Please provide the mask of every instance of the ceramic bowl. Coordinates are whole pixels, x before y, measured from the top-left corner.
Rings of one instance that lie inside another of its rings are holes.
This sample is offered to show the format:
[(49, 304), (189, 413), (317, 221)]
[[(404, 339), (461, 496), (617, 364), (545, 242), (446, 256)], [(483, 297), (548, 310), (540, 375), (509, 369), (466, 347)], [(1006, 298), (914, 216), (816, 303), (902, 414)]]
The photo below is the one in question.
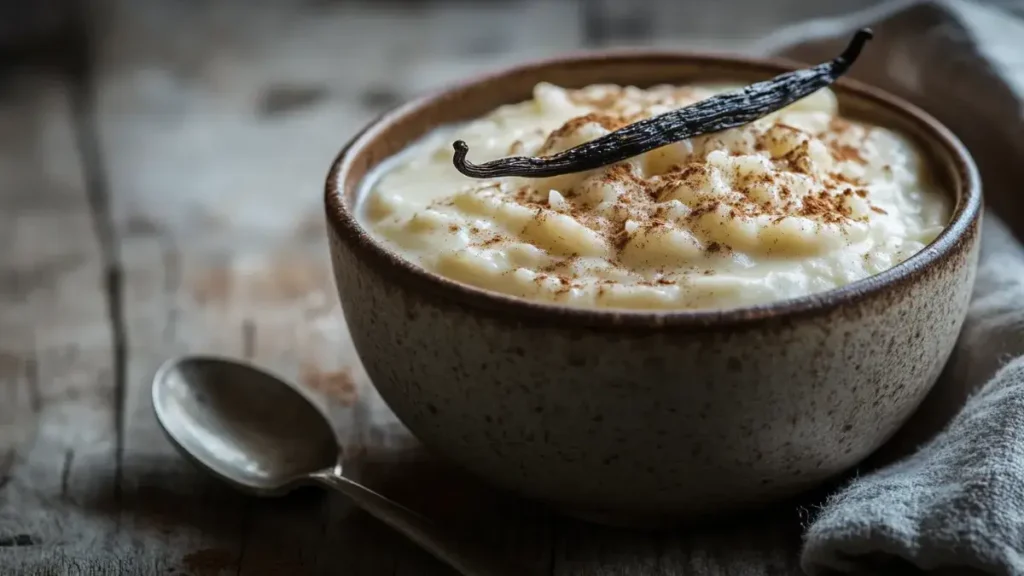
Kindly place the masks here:
[(590, 53), (531, 63), (490, 74), (401, 106), (371, 123), (342, 150), (329, 170), (325, 193), (330, 245), (338, 292), (357, 352), (377, 389), (402, 422), (430, 449), (500, 487), (592, 519), (631, 524), (680, 519), (780, 500), (817, 485), (855, 466), (895, 432), (926, 396), (947, 360), (964, 319), (976, 269), (982, 201), (979, 178), (968, 152), (946, 128), (915, 107), (873, 88), (844, 79), (835, 86), (843, 113), (894, 128), (912, 137), (923, 150), (935, 178), (957, 202), (951, 223), (930, 246), (893, 269), (832, 291), (766, 305), (727, 310), (650, 312), (573, 309), (500, 295), (451, 281), (418, 267), (383, 246), (357, 221), (353, 209), (363, 179), (375, 166), (436, 127), (478, 117), (503, 104), (525, 100), (540, 80), (575, 88), (597, 82), (646, 86), (662, 83), (762, 80), (797, 66), (785, 62), (673, 52), (629, 51)]

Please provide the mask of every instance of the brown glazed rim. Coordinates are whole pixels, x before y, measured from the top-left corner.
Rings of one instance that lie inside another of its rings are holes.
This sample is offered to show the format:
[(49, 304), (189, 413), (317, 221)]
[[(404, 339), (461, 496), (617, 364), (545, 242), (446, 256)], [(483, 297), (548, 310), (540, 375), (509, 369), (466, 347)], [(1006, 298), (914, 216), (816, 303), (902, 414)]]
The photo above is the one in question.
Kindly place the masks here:
[(770, 321), (788, 321), (803, 316), (841, 312), (870, 297), (883, 297), (914, 281), (939, 262), (953, 254), (979, 215), (982, 202), (980, 179), (974, 161), (959, 139), (938, 121), (915, 106), (885, 92), (849, 78), (842, 78), (834, 87), (838, 94), (852, 94), (861, 100), (896, 113), (946, 151), (955, 164), (959, 189), (954, 191), (957, 201), (951, 221), (933, 242), (903, 262), (878, 274), (823, 292), (757, 305), (725, 309), (639, 310), (603, 308), (577, 308), (501, 294), (451, 280), (420, 267), (378, 242), (359, 222), (345, 200), (344, 177), (358, 153), (393, 122), (416, 115), (436, 101), (486, 83), (505, 81), (509, 77), (573, 63), (596, 65), (607, 63), (681, 62), (690, 65), (776, 75), (805, 65), (781, 59), (755, 58), (676, 51), (637, 49), (621, 49), (585, 52), (532, 61), (479, 76), (396, 107), (368, 124), (340, 151), (329, 169), (325, 189), (326, 216), (331, 229), (360, 259), (403, 289), (431, 295), (449, 306), (473, 309), (476, 313), (569, 328), (720, 330)]

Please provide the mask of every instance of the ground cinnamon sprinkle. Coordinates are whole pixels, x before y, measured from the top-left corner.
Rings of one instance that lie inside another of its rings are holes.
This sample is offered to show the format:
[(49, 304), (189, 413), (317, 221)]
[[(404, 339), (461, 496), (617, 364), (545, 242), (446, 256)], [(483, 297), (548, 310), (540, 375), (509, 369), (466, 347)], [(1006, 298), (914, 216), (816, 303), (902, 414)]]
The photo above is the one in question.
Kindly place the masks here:
[(850, 121), (838, 116), (833, 116), (830, 120), (828, 127), (828, 131), (832, 133), (844, 133), (850, 131), (853, 125)]
[(849, 161), (864, 162), (864, 159), (858, 149), (848, 145), (840, 145), (832, 148), (832, 154), (835, 159), (841, 161)]
[(590, 113), (569, 120), (559, 128), (551, 132), (540, 149), (541, 154), (550, 153), (555, 147), (559, 141), (578, 132), (585, 126), (591, 124), (597, 124), (607, 131), (613, 131), (631, 123), (631, 119), (603, 113)]
[[(727, 156), (757, 154), (766, 159), (772, 168), (752, 170), (748, 164), (712, 164), (705, 158), (711, 150), (698, 151), (700, 139), (695, 139), (693, 154), (658, 170), (652, 170), (638, 158), (607, 167), (557, 191), (566, 200), (555, 208), (601, 236), (611, 252), (607, 262), (614, 267), (631, 242), (641, 249), (662, 231), (687, 230), (700, 239), (729, 220), (759, 219), (769, 224), (778, 224), (792, 217), (806, 218), (819, 225), (838, 225), (844, 234), (843, 224), (855, 221), (851, 201), (854, 196), (867, 200), (868, 192), (854, 177), (845, 176), (840, 167), (844, 162), (865, 165), (867, 161), (857, 146), (864, 135), (850, 132), (856, 125), (839, 118), (831, 119), (827, 133), (817, 135), (799, 127), (779, 122), (751, 129), (752, 138), (730, 146), (748, 146), (746, 151), (729, 150)], [(602, 91), (569, 91), (570, 101), (597, 110), (568, 120), (548, 135), (539, 153), (552, 150), (562, 139), (570, 138), (593, 123), (610, 132), (637, 120), (637, 107), (627, 109), (623, 103), (626, 88), (610, 87)], [(517, 204), (532, 209), (531, 222), (540, 224), (553, 212), (549, 200), (550, 191), (542, 184), (521, 183), (505, 193)], [(578, 259), (552, 258), (535, 280), (540, 283), (556, 278), (559, 292), (570, 291), (582, 270), (576, 266)], [(476, 246), (486, 248), (517, 241), (515, 234), (505, 236), (475, 227), (468, 228)], [(683, 93), (692, 98), (695, 92), (664, 90), (655, 95), (632, 94), (648, 105), (677, 106)], [(701, 242), (703, 255), (732, 254), (733, 248), (720, 241)], [(837, 165), (822, 167), (819, 149), (812, 153), (811, 144), (816, 137)], [(651, 285), (675, 284), (675, 280), (650, 279)], [(523, 143), (517, 139), (510, 148), (521, 152)], [(881, 215), (886, 211), (869, 204), (870, 210)], [(527, 234), (529, 225), (518, 233)]]
[(482, 241), (479, 245), (485, 247), (493, 246), (499, 243), (506, 242), (509, 240), (501, 235), (493, 235)]
[(688, 103), (697, 100), (701, 96), (692, 86), (675, 86), (665, 85), (653, 87), (646, 90), (640, 90), (614, 85), (604, 85), (593, 87), (589, 89), (573, 90), (568, 93), (569, 101), (577, 105), (595, 109), (603, 112), (621, 115), (628, 103), (636, 103), (646, 108), (657, 106), (672, 108), (679, 107), (682, 102)]
[(842, 222), (850, 213), (850, 209), (842, 203), (841, 199), (822, 192), (822, 195), (804, 197), (803, 204), (798, 214), (807, 217), (819, 217), (822, 221), (832, 224)]
[(611, 109), (621, 102), (624, 88), (619, 86), (609, 85), (602, 91), (600, 95), (595, 95), (582, 90), (574, 90), (569, 93), (569, 100), (575, 104), (605, 110)]

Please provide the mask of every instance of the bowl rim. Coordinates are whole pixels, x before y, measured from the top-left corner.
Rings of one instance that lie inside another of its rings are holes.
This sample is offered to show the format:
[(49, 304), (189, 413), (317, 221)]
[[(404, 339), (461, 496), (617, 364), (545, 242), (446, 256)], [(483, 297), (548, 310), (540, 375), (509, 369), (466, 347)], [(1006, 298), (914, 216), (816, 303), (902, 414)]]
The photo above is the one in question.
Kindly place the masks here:
[(614, 61), (681, 61), (691, 65), (776, 74), (808, 66), (795, 60), (682, 50), (635, 48), (614, 48), (570, 52), (551, 57), (530, 60), (473, 76), (419, 96), (385, 112), (369, 122), (348, 140), (331, 164), (326, 177), (324, 197), (327, 222), (331, 232), (347, 244), (359, 258), (383, 274), (400, 280), (402, 286), (446, 300), (447, 304), (520, 321), (527, 319), (568, 327), (627, 329), (673, 328), (687, 330), (720, 329), (836, 312), (912, 281), (951, 255), (979, 218), (982, 208), (981, 180), (975, 162), (962, 142), (933, 116), (901, 98), (860, 81), (843, 76), (832, 88), (886, 109), (917, 125), (920, 132), (948, 151), (960, 179), (956, 204), (948, 224), (933, 241), (904, 261), (881, 272), (826, 291), (742, 307), (694, 309), (638, 309), (575, 307), (504, 294), (455, 281), (422, 267), (386, 246), (358, 221), (356, 210), (348, 208), (343, 186), (344, 176), (352, 167), (353, 158), (393, 123), (416, 113), (451, 94), (532, 71), (574, 63), (597, 65)]

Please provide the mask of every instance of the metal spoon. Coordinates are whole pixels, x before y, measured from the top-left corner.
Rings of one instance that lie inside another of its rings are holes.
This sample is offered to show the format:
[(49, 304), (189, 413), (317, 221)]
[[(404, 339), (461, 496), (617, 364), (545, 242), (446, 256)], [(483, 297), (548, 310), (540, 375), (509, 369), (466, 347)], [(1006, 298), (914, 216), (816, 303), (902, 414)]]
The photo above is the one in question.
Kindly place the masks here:
[(301, 485), (320, 484), (345, 494), (356, 505), (399, 532), (465, 576), (509, 576), (523, 573), (448, 536), (437, 526), (418, 514), (343, 476), (339, 457), (340, 451), (334, 431), (324, 416), (297, 389), (249, 364), (226, 359), (202, 356), (174, 359), (164, 364), (155, 374), (152, 390), (154, 409), (158, 420), (172, 442), (198, 465), (243, 491), (259, 496), (282, 495)]

